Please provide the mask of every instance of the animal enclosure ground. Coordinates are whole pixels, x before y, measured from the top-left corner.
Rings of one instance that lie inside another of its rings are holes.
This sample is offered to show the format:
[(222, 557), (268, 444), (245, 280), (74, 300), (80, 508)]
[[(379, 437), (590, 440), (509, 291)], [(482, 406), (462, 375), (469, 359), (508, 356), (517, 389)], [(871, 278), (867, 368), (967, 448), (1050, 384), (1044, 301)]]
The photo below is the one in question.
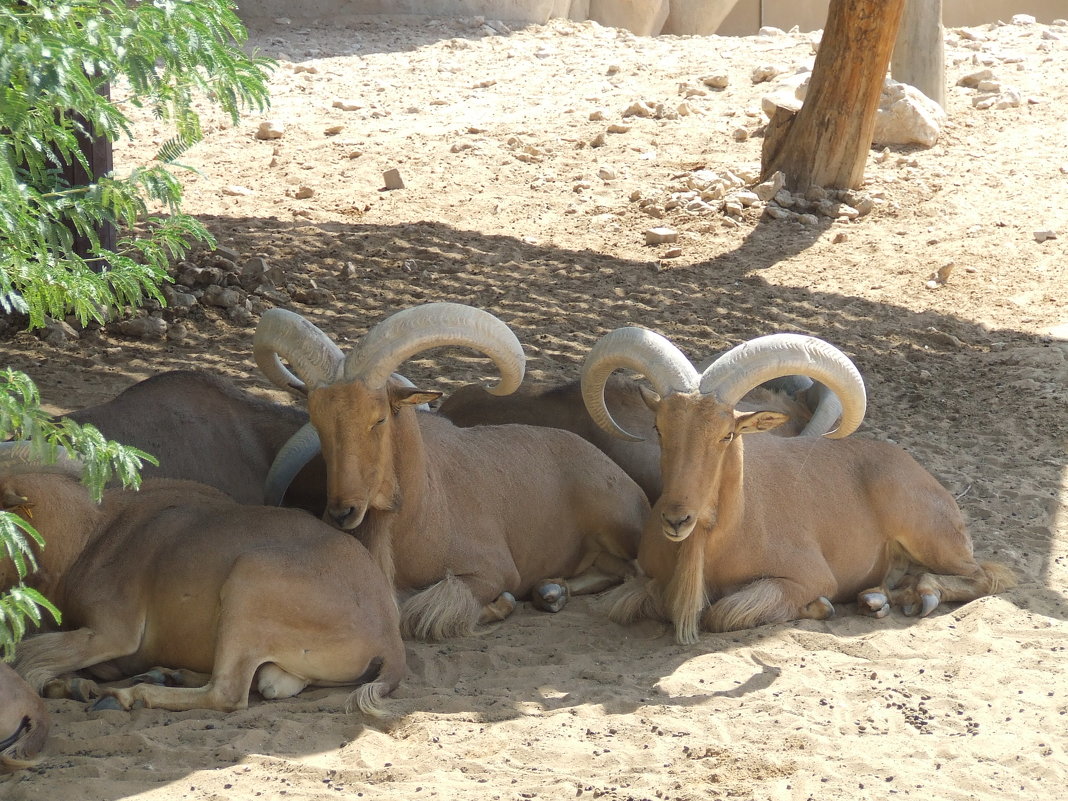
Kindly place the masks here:
[[(235, 126), (206, 112), (206, 140), (187, 156), (186, 209), (204, 220), (240, 268), (261, 257), (274, 284), (244, 311), (201, 306), (165, 313), (170, 339), (135, 340), (106, 329), (58, 344), (11, 332), (0, 344), (5, 363), (31, 374), (53, 411), (89, 406), (158, 371), (192, 366), (228, 375), (245, 387), (282, 400), (254, 368), (250, 346), (258, 310), (275, 301), (306, 315), (345, 346), (393, 310), (440, 299), (487, 308), (512, 326), (528, 351), (530, 380), (570, 379), (595, 338), (619, 325), (644, 324), (670, 337), (697, 362), (749, 337), (794, 330), (828, 339), (854, 357), (869, 386), (869, 412), (859, 436), (894, 440), (910, 451), (958, 496), (980, 555), (1005, 561), (1019, 572), (1020, 588), (921, 620), (840, 617), (703, 637), (695, 647), (676, 646), (666, 626), (620, 627), (607, 621), (595, 599), (580, 599), (554, 617), (523, 608), (511, 620), (454, 642), (408, 645), (410, 676), (395, 695), (393, 722), (369, 725), (340, 711), (348, 691), (320, 690), (232, 714), (154, 711), (88, 713), (75, 701), (49, 701), (54, 731), (42, 766), (0, 781), (3, 799), (322, 799), (334, 797), (488, 799), (584, 797), (662, 799), (1048, 798), (1066, 782), (1068, 522), (1068, 148), (1068, 26), (996, 25), (947, 32), (948, 121), (935, 147), (873, 149), (863, 190), (877, 200), (873, 212), (854, 221), (773, 221), (753, 208), (733, 217), (672, 203), (702, 171), (743, 173), (759, 161), (762, 84), (751, 77), (758, 66), (793, 71), (814, 57), (809, 35), (641, 39), (593, 24), (558, 22), (498, 35), (469, 22), (375, 18), (340, 25), (274, 26), (253, 33), (253, 45), (282, 60), (272, 82), (275, 118), (286, 126), (281, 139), (257, 140), (258, 117)], [(487, 361), (463, 352), (417, 358), (403, 372), (425, 388), (447, 390), (487, 375)], [(976, 108), (976, 91), (955, 82), (982, 69), (1023, 100), (1019, 106)], [(119, 170), (148, 157), (166, 132), (140, 116), (136, 142), (115, 148)], [(645, 231), (658, 225), (678, 230), (678, 242), (647, 246)], [(383, 172), (397, 168), (406, 187), (385, 191)], [(930, 274), (948, 266), (949, 281), (929, 289)], [(708, 87), (703, 77), (726, 75), (726, 88)], [(641, 100), (649, 117), (623, 114)]]

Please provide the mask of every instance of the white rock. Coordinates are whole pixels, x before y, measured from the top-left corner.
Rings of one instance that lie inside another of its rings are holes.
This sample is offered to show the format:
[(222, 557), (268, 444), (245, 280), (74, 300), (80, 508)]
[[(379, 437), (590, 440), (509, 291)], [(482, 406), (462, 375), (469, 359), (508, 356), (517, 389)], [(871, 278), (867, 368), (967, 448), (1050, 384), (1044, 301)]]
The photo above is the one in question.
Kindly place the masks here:
[(671, 228), (665, 227), (656, 227), (646, 230), (644, 233), (646, 244), (651, 245), (677, 242), (678, 237), (678, 232)]
[(755, 192), (747, 191), (741, 191), (733, 194), (733, 198), (739, 201), (743, 206), (748, 207), (760, 202), (760, 197)]
[(947, 115), (939, 104), (914, 87), (887, 79), (876, 114), (872, 144), (883, 145), (919, 144), (930, 148), (937, 142)]
[(785, 177), (784, 173), (780, 171), (776, 171), (772, 176), (765, 181), (755, 186), (753, 190), (757, 197), (763, 202), (768, 202), (772, 200), (783, 187), (785, 184)]
[(719, 73), (703, 77), (701, 81), (704, 85), (714, 89), (725, 89), (729, 84), (729, 76), (726, 74)]
[(285, 132), (285, 124), (279, 120), (273, 119), (261, 122), (255, 135), (257, 139), (264, 140), (270, 140), (282, 138)]
[(1035, 241), (1040, 243), (1048, 240), (1057, 238), (1057, 234), (1051, 230), (1038, 230), (1034, 232)]
[(754, 68), (751, 74), (752, 83), (756, 84), (769, 81), (786, 72), (787, 68), (781, 65), (770, 64), (766, 65), (761, 65)]
[(223, 195), (232, 196), (248, 196), (254, 194), (254, 190), (240, 185), (228, 185), (223, 187), (221, 191)]
[(1020, 13), (1022, 14), (1015, 14), (1011, 19), (1011, 24), (1024, 26), (1025, 25), (1034, 25), (1038, 21), (1034, 15)]
[(598, 169), (598, 177), (605, 181), (611, 181), (619, 177), (617, 172), (614, 168), (603, 166)]
[(981, 82), (994, 79), (994, 74), (991, 70), (987, 68), (963, 76), (958, 79), (957, 85), (972, 88), (977, 88)]
[(761, 99), (761, 109), (770, 120), (777, 106), (795, 112), (801, 108), (812, 73), (806, 70), (778, 79), (772, 87), (770, 92)]

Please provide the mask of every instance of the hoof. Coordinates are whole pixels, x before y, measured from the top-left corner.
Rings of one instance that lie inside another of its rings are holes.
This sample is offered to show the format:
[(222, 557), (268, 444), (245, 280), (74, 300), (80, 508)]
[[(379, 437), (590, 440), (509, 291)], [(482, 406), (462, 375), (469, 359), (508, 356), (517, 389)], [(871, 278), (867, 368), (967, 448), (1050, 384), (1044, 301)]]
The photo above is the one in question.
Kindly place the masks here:
[(861, 614), (877, 618), (884, 618), (889, 614), (890, 608), (889, 598), (884, 593), (876, 591), (862, 593), (858, 599), (858, 607)]
[(159, 668), (155, 668), (144, 673), (132, 677), (132, 682), (138, 684), (149, 684), (161, 686), (167, 686), (171, 683), (167, 674)]
[(820, 597), (806, 605), (803, 612), (808, 619), (825, 620), (834, 617), (835, 613), (835, 608), (829, 599), (821, 595)]
[(936, 609), (940, 602), (940, 597), (935, 593), (926, 593), (921, 596), (921, 602), (922, 606), (919, 614), (922, 618), (927, 616)]
[(112, 696), (102, 696), (89, 706), (88, 711), (92, 712), (105, 711), (124, 711), (124, 708), (118, 700), (118, 699)]
[(532, 605), (543, 611), (552, 612), (558, 612), (565, 606), (569, 598), (569, 590), (565, 584), (549, 581), (537, 586), (531, 596)]

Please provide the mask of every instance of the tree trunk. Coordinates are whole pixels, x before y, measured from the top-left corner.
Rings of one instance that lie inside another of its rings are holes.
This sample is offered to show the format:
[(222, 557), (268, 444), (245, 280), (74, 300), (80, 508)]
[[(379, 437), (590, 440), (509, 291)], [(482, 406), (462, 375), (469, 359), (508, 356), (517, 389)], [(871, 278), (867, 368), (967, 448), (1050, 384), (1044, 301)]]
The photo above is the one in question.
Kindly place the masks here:
[(943, 0), (906, 0), (905, 7), (891, 61), (891, 74), (894, 80), (913, 86), (945, 108), (945, 77), (944, 28), (942, 22)]
[(867, 155), (871, 145), (875, 116), (906, 0), (831, 0), (826, 24), (804, 103), (793, 119), (779, 120), (764, 140), (762, 174), (765, 179), (780, 169), (785, 174), (787, 187), (793, 191), (803, 191), (812, 185), (839, 188), (858, 188), (862, 182)]
[[(64, 165), (63, 176), (71, 186), (84, 186), (94, 182), (113, 170), (113, 155), (112, 142), (104, 137), (90, 138), (79, 134), (78, 141), (82, 152), (85, 156), (91, 169), (91, 174), (87, 174), (78, 160)], [(116, 232), (114, 226), (106, 222), (97, 231), (101, 246), (106, 249), (114, 250), (116, 239)], [(78, 234), (74, 226), (69, 225), (74, 237), (74, 251), (84, 259), (90, 255), (90, 239)], [(97, 92), (110, 99), (110, 88), (106, 83)], [(84, 125), (86, 120), (80, 120)]]

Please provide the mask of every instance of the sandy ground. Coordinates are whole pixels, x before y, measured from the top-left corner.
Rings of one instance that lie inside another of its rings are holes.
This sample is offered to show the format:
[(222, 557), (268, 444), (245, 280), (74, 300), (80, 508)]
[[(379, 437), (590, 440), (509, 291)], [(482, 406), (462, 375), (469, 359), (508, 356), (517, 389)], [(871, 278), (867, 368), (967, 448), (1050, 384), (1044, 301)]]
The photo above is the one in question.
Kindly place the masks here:
[[(522, 608), (512, 619), (465, 639), (408, 646), (410, 675), (395, 695), (391, 722), (370, 724), (340, 711), (347, 691), (317, 690), (231, 714), (147, 710), (90, 714), (74, 701), (49, 701), (55, 729), (41, 766), (0, 780), (0, 797), (9, 800), (439, 798), (782, 799), (1045, 799), (1062, 795), (1066, 780), (1068, 491), (1065, 480), (1068, 422), (1068, 114), (1068, 26), (1009, 25), (948, 32), (948, 122), (937, 145), (873, 150), (864, 189), (879, 202), (857, 221), (777, 222), (751, 209), (735, 219), (668, 208), (660, 219), (642, 211), (642, 200), (662, 208), (698, 169), (741, 172), (759, 160), (762, 85), (750, 78), (754, 67), (773, 64), (792, 71), (813, 58), (808, 36), (639, 39), (591, 24), (556, 23), (495, 35), (471, 23), (376, 20), (307, 28), (279, 25), (253, 33), (254, 44), (283, 59), (273, 79), (274, 117), (287, 126), (281, 140), (257, 140), (258, 116), (233, 126), (208, 114), (206, 141), (188, 155), (187, 209), (201, 217), (240, 265), (257, 256), (281, 272), (276, 300), (308, 316), (345, 345), (391, 311), (434, 299), (486, 307), (510, 324), (527, 347), (532, 380), (570, 379), (594, 339), (621, 324), (644, 324), (672, 338), (696, 361), (752, 336), (786, 330), (824, 336), (853, 356), (868, 382), (871, 404), (860, 436), (899, 441), (958, 496), (981, 556), (1007, 561), (1021, 576), (1019, 588), (920, 620), (859, 618), (847, 607), (835, 620), (771, 626), (679, 647), (659, 623), (626, 628), (608, 622), (595, 599), (579, 599), (555, 617)], [(198, 365), (277, 398), (251, 360), (251, 335), (264, 299), (253, 300), (250, 314), (199, 308), (183, 316), (167, 311), (171, 339), (142, 341), (96, 330), (60, 346), (20, 332), (0, 341), (4, 361), (31, 374), (57, 412), (101, 401), (141, 378), (166, 369)], [(485, 374), (481, 359), (447, 354), (417, 358), (404, 369), (416, 381), (447, 390)], [(1025, 100), (1019, 107), (979, 109), (956, 79), (986, 66)], [(138, 143), (117, 148), (116, 163), (132, 166), (164, 135), (147, 119), (137, 120)], [(640, 99), (691, 113), (623, 118), (622, 111)], [(665, 224), (681, 232), (677, 245), (646, 246), (644, 230)], [(385, 192), (382, 173), (398, 168), (407, 188)], [(950, 281), (932, 290), (925, 285), (932, 272), (952, 263)], [(729, 75), (727, 88), (708, 90), (701, 77)]]

